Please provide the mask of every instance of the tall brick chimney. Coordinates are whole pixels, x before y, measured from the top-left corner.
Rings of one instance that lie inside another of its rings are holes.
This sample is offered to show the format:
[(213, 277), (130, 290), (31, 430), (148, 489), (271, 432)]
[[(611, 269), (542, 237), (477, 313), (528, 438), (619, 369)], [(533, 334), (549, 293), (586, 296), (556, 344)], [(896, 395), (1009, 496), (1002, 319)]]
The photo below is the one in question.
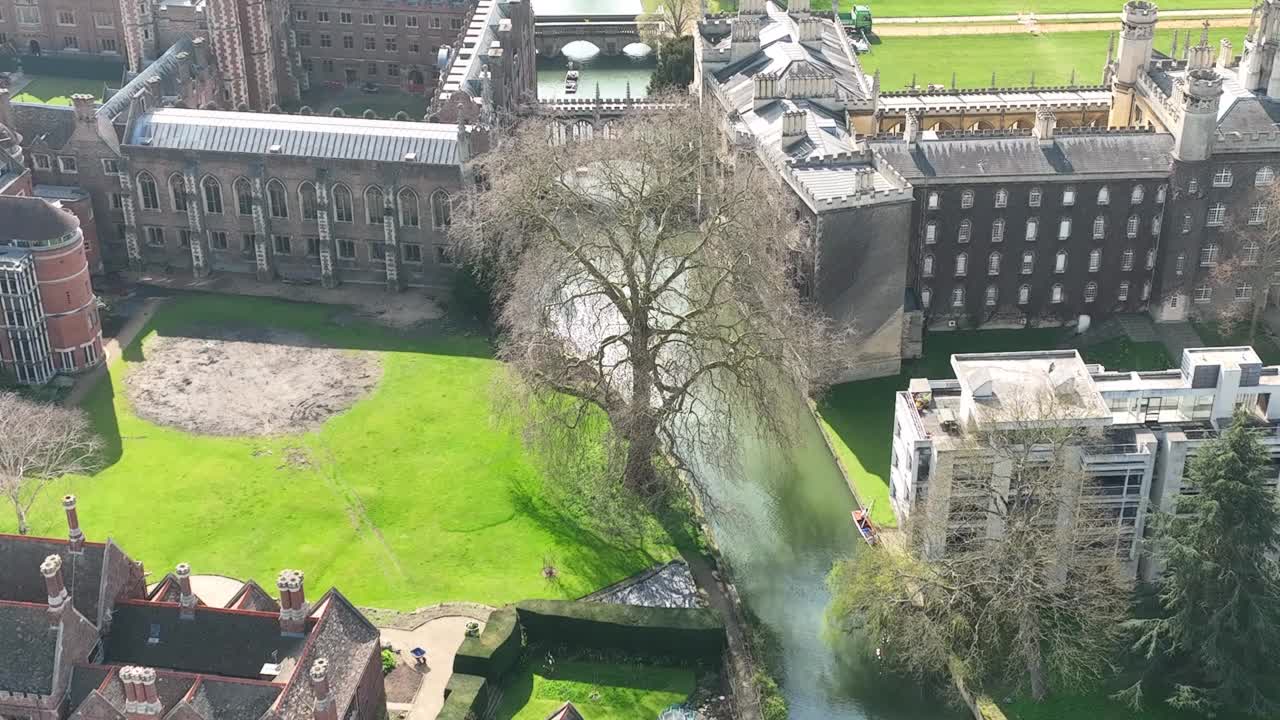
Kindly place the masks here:
[(326, 658), (318, 658), (311, 667), (309, 673), (314, 698), (313, 707), (313, 720), (334, 720), (338, 719), (336, 704), (332, 696), (327, 671), (328, 664)]
[(281, 633), (285, 635), (305, 635), (305, 623), (308, 610), (306, 606), (304, 590), (304, 575), (302, 571), (286, 569), (280, 572), (277, 582), (277, 587), (280, 593), (280, 621)]
[(190, 577), (192, 567), (187, 563), (179, 563), (175, 569), (175, 575), (178, 581), (180, 591), (179, 600), (181, 619), (193, 619), (197, 602), (196, 596), (192, 593)]
[(58, 627), (69, 602), (62, 573), (62, 558), (57, 555), (48, 555), (40, 566), (40, 572), (44, 576), (48, 595), (48, 615), (51, 627)]
[(78, 121), (84, 123), (96, 123), (96, 101), (94, 95), (78, 93), (71, 96), (75, 114)]
[(78, 516), (76, 508), (76, 496), (72, 494), (66, 494), (63, 499), (62, 502), (66, 515), (69, 532), (69, 548), (72, 553), (82, 553), (85, 541), (83, 533), (79, 527)]
[(125, 712), (127, 720), (154, 720), (160, 717), (163, 709), (156, 686), (156, 671), (151, 668), (131, 666), (125, 666), (118, 673), (124, 687), (126, 699)]

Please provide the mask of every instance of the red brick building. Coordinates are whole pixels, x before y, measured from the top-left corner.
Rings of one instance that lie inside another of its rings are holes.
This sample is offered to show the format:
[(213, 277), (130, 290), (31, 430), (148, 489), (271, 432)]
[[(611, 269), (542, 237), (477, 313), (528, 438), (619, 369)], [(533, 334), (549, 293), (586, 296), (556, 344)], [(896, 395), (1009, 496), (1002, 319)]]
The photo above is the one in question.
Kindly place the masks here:
[(69, 533), (67, 540), (0, 535), (0, 674), (0, 717), (30, 720), (148, 720), (166, 718), (181, 720), (375, 720), (386, 716), (378, 631), (335, 589), (308, 604), (300, 571), (284, 571), (278, 581), (279, 601), (250, 581), (222, 608), (208, 606), (192, 591), (189, 566), (182, 564), (147, 593), (143, 568), (112, 542), (88, 542), (80, 529), (74, 496), (64, 498)]

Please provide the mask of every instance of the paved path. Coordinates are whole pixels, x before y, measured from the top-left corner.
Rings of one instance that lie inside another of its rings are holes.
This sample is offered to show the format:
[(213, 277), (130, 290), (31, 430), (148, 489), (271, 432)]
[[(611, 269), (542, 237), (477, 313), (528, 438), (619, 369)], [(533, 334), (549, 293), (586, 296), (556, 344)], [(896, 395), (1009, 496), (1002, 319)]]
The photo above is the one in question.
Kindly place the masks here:
[(389, 709), (408, 710), (407, 720), (434, 720), (443, 706), (445, 687), (452, 674), (454, 658), (459, 647), (465, 638), (465, 627), (468, 622), (483, 620), (465, 616), (450, 616), (430, 620), (412, 630), (380, 628), (381, 638), (384, 643), (389, 643), (399, 654), (401, 661), (412, 664), (413, 659), (409, 651), (415, 647), (423, 647), (427, 652), (428, 663), (420, 686), (410, 708), (400, 703)]
[[(1115, 25), (1119, 18), (1119, 12), (1021, 14), (956, 16), (895, 17), (875, 17), (874, 25), (931, 24), (1003, 24), (1007, 23), (1059, 21), (1106, 21)], [(1248, 18), (1253, 11), (1249, 9), (1221, 9), (1217, 10), (1185, 10), (1159, 11), (1162, 28), (1166, 19), (1196, 19), (1230, 17), (1241, 17)]]
[(118, 333), (104, 344), (104, 354), (103, 361), (89, 373), (79, 376), (71, 390), (62, 401), (65, 406), (78, 406), (90, 390), (107, 375), (110, 364), (120, 357), (123, 349), (132, 343), (142, 329), (150, 320), (164, 300), (163, 298), (147, 298), (144, 302), (141, 310), (128, 320)]
[(1174, 323), (1156, 323), (1156, 333), (1158, 337), (1164, 344), (1171, 358), (1177, 363), (1181, 364), (1182, 352), (1187, 347), (1203, 347), (1205, 344), (1193, 327), (1189, 322), (1178, 322)]

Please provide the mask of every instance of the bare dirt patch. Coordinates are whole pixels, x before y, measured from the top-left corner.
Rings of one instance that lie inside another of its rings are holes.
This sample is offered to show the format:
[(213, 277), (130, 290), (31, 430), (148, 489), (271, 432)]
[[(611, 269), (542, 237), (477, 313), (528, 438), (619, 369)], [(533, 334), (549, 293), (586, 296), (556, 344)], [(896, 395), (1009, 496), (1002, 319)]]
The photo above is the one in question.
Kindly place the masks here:
[(246, 436), (291, 434), (313, 429), (332, 416), (351, 407), (376, 387), (383, 373), (377, 354), (320, 346), (302, 333), (279, 330), (200, 328), (179, 336), (160, 336), (144, 344), (145, 361), (125, 377), (126, 392), (137, 416), (151, 422), (205, 435)]

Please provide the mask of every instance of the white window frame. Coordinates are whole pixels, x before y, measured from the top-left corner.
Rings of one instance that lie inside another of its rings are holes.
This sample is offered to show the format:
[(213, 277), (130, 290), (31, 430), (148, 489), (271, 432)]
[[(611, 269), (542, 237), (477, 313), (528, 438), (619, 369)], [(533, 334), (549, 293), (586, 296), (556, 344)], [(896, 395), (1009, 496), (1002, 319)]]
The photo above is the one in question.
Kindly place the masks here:
[(1214, 174), (1212, 180), (1212, 186), (1218, 188), (1231, 187), (1233, 183), (1233, 171), (1228, 167), (1220, 167)]

